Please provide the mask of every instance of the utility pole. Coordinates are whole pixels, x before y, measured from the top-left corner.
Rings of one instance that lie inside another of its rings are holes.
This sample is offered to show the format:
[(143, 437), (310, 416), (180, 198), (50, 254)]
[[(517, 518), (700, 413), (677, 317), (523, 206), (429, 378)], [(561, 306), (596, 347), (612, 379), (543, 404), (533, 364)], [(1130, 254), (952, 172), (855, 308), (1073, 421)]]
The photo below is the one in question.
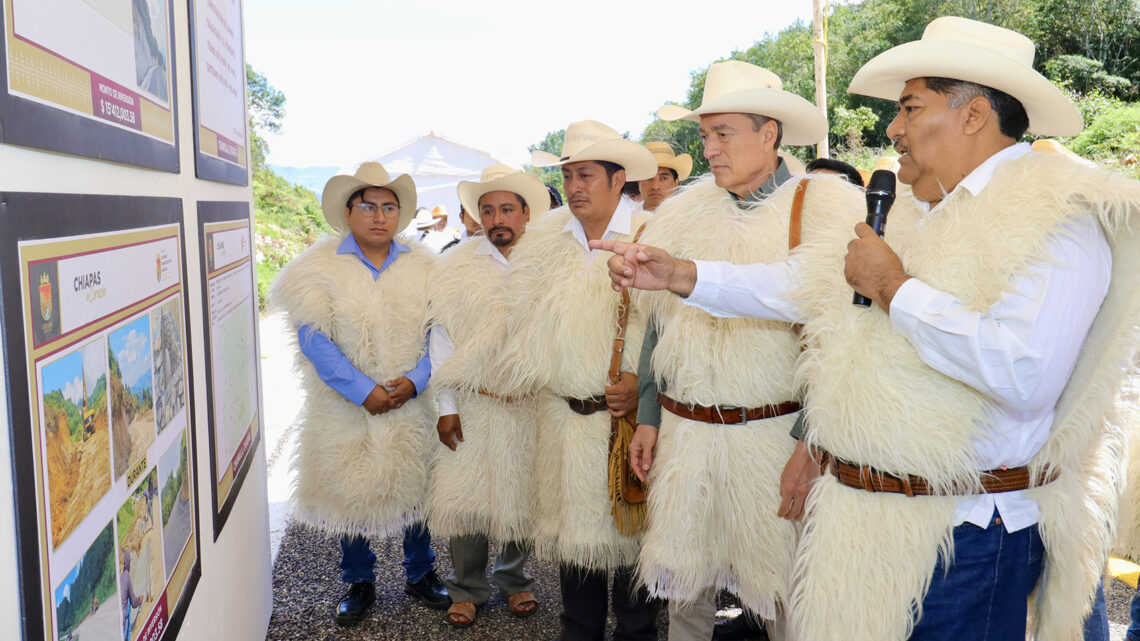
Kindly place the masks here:
[[(826, 37), (824, 27), (825, 4), (826, 0), (813, 0), (813, 33), (814, 67), (816, 104), (830, 122), (827, 105), (826, 73), (827, 51)], [(817, 146), (817, 157), (829, 158), (829, 148), (828, 139), (826, 135)]]

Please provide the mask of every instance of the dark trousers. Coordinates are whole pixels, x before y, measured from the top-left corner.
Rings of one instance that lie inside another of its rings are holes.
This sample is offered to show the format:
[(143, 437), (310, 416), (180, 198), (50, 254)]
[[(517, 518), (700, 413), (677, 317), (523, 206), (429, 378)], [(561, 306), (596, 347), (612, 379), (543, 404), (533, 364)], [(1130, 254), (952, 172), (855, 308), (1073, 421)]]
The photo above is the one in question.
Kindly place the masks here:
[[(562, 628), (561, 641), (603, 641), (608, 613), (608, 572), (604, 570), (590, 570), (574, 565), (561, 563), (559, 567), (563, 611), (561, 615)], [(623, 567), (613, 571), (612, 600), (616, 624), (614, 641), (653, 641), (657, 640), (656, 619), (661, 602), (650, 598), (645, 586), (635, 587), (636, 581), (633, 567)]]

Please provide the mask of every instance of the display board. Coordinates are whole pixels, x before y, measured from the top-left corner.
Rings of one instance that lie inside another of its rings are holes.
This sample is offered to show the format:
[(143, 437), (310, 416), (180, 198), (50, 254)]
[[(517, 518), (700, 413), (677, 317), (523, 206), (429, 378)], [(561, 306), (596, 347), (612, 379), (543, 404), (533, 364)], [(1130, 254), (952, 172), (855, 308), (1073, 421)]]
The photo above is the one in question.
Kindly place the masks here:
[(13, 460), (34, 462), (15, 467), (21, 588), (26, 639), (174, 639), (200, 574), (194, 430), (190, 418), (190, 373), (181, 201), (175, 198), (1, 193), (0, 287), (5, 301), (3, 324), (10, 389)]
[(194, 104), (196, 175), (201, 178), (243, 185), (248, 184), (246, 136), (245, 87), (246, 77), (243, 48), (242, 5), (240, 0), (189, 0), (191, 31), (191, 62)]
[(172, 40), (172, 0), (2, 0), (5, 39), (0, 50), (0, 113), (4, 113), (1, 142), (179, 172), (176, 94)]
[(257, 298), (248, 202), (200, 202), (198, 206), (199, 234), (204, 287), (203, 306), (206, 329), (209, 428), (215, 541), (222, 530), (247, 473), (262, 432), (258, 396), (260, 375), (257, 354)]

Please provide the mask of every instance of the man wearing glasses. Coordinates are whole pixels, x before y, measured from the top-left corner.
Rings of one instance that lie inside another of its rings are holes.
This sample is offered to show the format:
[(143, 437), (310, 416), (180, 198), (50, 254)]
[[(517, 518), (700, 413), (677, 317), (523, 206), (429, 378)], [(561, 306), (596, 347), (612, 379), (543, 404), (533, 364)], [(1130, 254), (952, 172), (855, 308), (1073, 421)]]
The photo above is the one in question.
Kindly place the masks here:
[(433, 403), (422, 395), (431, 373), (426, 346), (427, 313), (424, 292), (433, 257), (423, 248), (413, 249), (394, 240), (396, 233), (408, 224), (416, 207), (415, 183), (405, 174), (392, 179), (378, 162), (363, 163), (354, 175), (336, 175), (326, 184), (321, 200), (326, 219), (338, 233), (320, 240), (289, 263), (277, 276), (270, 293), (271, 304), (287, 313), (289, 322), (298, 328), (298, 363), (306, 395), (294, 464), (296, 518), (340, 536), (342, 580), (351, 585), (337, 607), (336, 623), (351, 626), (362, 620), (375, 598), (374, 556), (365, 537), (403, 534), (406, 593), (437, 610), (450, 606), (450, 598), (436, 574), (428, 530), (422, 523), (428, 481), (426, 459), (435, 437)]

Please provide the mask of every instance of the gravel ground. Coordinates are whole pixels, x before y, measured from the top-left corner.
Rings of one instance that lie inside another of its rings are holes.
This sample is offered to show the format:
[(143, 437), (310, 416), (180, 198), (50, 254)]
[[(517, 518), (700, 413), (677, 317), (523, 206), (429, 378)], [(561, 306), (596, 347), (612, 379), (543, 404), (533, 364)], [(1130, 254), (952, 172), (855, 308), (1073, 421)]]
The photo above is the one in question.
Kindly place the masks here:
[[(355, 627), (345, 628), (336, 625), (333, 620), (334, 610), (346, 587), (339, 581), (339, 548), (335, 539), (294, 523), (287, 527), (274, 567), (274, 609), (267, 634), (267, 641), (357, 641), (422, 641), (547, 640), (556, 638), (559, 631), (558, 613), (560, 609), (557, 564), (529, 560), (527, 569), (536, 579), (535, 593), (539, 601), (538, 613), (524, 620), (509, 615), (504, 598), (496, 590), (487, 605), (479, 611), (475, 625), (464, 630), (448, 626), (443, 612), (428, 609), (403, 593), (402, 542), (398, 539), (373, 539), (373, 550), (377, 557), (377, 601), (364, 621)], [(1134, 590), (1123, 582), (1109, 578), (1105, 586), (1112, 641), (1122, 641), (1130, 616), (1129, 604)], [(451, 564), (445, 540), (437, 539), (432, 542), (437, 554), (437, 570), (444, 576)], [(666, 640), (667, 620), (662, 607), (659, 639)]]
[[(333, 620), (334, 608), (346, 589), (339, 579), (339, 549), (336, 539), (292, 522), (287, 528), (274, 567), (274, 608), (267, 635), (267, 641), (303, 640), (308, 641), (358, 640), (381, 641), (431, 641), (549, 640), (558, 637), (560, 604), (557, 565), (530, 559), (526, 570), (536, 578), (535, 593), (539, 603), (538, 612), (524, 620), (510, 615), (504, 597), (494, 590), (490, 601), (478, 613), (476, 623), (468, 629), (453, 628), (446, 622), (445, 612), (428, 609), (404, 593), (404, 577), (400, 562), (403, 556), (400, 538), (373, 539), (372, 548), (377, 557), (377, 601), (363, 622), (352, 628), (339, 627)], [(451, 563), (445, 539), (433, 539), (432, 546), (437, 553), (436, 568), (442, 578), (450, 569)], [(665, 613), (663, 607), (660, 623), (660, 640), (666, 639)]]

